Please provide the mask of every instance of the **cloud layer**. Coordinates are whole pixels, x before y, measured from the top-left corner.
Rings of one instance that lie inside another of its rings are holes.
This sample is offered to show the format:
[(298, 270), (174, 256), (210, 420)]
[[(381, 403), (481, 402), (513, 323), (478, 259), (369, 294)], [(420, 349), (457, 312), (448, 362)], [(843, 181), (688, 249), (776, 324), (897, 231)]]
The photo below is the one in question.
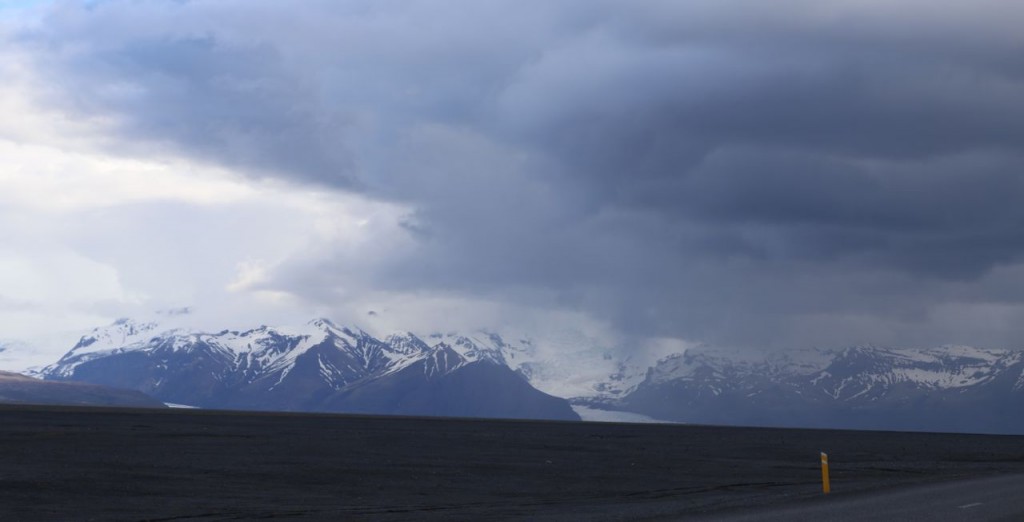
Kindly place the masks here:
[(576, 310), (631, 334), (753, 346), (874, 342), (909, 344), (956, 342), (1016, 347), (1024, 317), (1021, 261), (1024, 254), (1024, 61), (1024, 9), (996, 1), (978, 3), (805, 1), (630, 2), (568, 1), (526, 9), (518, 2), (314, 1), (292, 4), (230, 0), (171, 2), (57, 2), (7, 34), (39, 87), (36, 103), (90, 123), (103, 153), (135, 158), (174, 156), (221, 166), (261, 183), (277, 180), (397, 209), (375, 244), (330, 241), (266, 266), (247, 265), (247, 285), (319, 308), (395, 295), (394, 301), (441, 296), (544, 310)]

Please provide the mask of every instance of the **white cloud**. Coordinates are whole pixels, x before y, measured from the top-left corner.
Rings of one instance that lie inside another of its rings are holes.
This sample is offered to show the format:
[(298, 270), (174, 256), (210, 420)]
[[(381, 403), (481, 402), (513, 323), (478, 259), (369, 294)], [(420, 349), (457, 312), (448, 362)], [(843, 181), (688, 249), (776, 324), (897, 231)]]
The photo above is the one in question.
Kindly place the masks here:
[(0, 195), (0, 204), (34, 211), (72, 213), (92, 208), (159, 200), (186, 202), (203, 205), (231, 203), (256, 197), (255, 190), (220, 169), (177, 161), (148, 161), (110, 156), (92, 151), (75, 151), (34, 143), (19, 143), (0, 139), (0, 155), (5, 161), (5, 167), (0, 172), (0, 183), (5, 188)]
[(19, 72), (17, 60), (0, 62), (0, 99), (0, 165), (0, 338), (29, 340), (34, 364), (42, 357), (54, 360), (67, 350), (82, 331), (125, 315), (141, 315), (162, 308), (196, 304), (195, 323), (217, 328), (305, 319), (313, 314), (310, 303), (275, 285), (275, 267), (336, 251), (355, 251), (362, 248), (386, 250), (402, 243), (405, 232), (398, 224), (409, 209), (356, 196), (247, 177), (232, 170), (163, 153), (148, 157), (118, 153), (96, 138), (105, 122), (69, 118), (40, 106), (31, 95), (34, 82)]

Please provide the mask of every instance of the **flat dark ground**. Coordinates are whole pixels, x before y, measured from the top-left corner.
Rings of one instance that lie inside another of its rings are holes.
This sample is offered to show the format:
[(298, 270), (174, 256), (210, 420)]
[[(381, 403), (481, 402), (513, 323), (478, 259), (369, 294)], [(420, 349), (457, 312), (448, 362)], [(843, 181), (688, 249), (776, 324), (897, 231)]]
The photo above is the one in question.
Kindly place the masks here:
[(411, 418), (6, 406), (0, 408), (0, 520), (214, 520), (272, 518), (407, 520), (549, 519), (554, 520), (670, 520), (820, 497), (819, 449), (831, 454), (833, 498), (874, 489), (895, 488), (936, 481), (1024, 471), (1024, 437), (873, 432)]

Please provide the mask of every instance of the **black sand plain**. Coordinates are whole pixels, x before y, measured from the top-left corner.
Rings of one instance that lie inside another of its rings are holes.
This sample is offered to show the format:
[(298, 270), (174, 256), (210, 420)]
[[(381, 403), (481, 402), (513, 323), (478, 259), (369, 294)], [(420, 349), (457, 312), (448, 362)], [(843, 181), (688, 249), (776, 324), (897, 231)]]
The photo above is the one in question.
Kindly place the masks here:
[(820, 498), (819, 449), (830, 453), (833, 497), (945, 480), (1024, 471), (1024, 436), (1005, 436), (716, 427), (256, 413), (179, 410), (144, 410), (1, 406), (0, 411), (0, 520), (221, 520), (284, 519), (331, 520), (666, 520), (722, 514)]

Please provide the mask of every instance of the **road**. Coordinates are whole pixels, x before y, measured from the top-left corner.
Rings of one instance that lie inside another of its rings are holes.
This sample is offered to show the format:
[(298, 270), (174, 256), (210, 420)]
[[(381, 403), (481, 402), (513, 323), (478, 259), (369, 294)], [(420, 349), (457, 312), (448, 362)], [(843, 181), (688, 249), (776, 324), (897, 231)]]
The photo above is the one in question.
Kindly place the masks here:
[(979, 522), (990, 521), (1024, 521), (1024, 474), (965, 480), (904, 488), (888, 491), (850, 495), (835, 495), (799, 505), (775, 508), (707, 519), (721, 522), (824, 521), (836, 522), (885, 521), (899, 520), (904, 522), (963, 521)]

